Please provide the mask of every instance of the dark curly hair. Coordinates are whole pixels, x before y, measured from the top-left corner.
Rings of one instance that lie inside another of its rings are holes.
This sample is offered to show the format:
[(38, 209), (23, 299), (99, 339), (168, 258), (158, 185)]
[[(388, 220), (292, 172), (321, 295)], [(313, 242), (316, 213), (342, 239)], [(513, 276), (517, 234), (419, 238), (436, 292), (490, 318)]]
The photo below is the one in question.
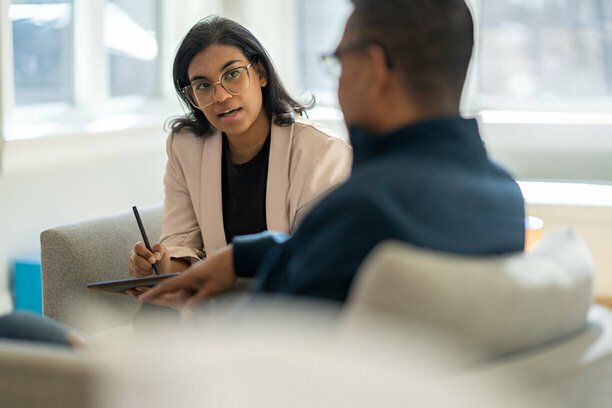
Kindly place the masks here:
[(267, 86), (262, 88), (263, 108), (271, 121), (274, 116), (274, 123), (279, 126), (288, 126), (294, 122), (296, 114), (301, 115), (314, 105), (314, 99), (305, 105), (299, 103), (289, 95), (276, 72), (268, 54), (262, 45), (250, 31), (241, 25), (229, 19), (217, 16), (208, 16), (195, 24), (184, 38), (177, 51), (173, 65), (173, 82), (177, 94), (188, 110), (186, 115), (169, 119), (166, 125), (170, 127), (173, 132), (180, 132), (185, 127), (200, 136), (210, 135), (213, 131), (213, 127), (202, 112), (190, 104), (180, 90), (189, 84), (188, 71), (189, 64), (197, 54), (214, 44), (220, 44), (232, 46), (241, 50), (248, 61), (261, 64), (264, 68), (267, 76)]

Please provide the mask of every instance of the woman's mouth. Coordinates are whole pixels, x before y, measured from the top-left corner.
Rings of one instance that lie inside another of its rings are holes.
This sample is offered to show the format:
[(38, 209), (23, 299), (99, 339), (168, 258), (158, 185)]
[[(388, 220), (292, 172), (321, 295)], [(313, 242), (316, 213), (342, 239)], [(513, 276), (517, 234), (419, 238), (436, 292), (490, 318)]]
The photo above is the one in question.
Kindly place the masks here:
[(229, 110), (228, 110), (219, 114), (218, 113), (218, 117), (224, 120), (230, 120), (235, 118), (242, 109), (241, 107)]

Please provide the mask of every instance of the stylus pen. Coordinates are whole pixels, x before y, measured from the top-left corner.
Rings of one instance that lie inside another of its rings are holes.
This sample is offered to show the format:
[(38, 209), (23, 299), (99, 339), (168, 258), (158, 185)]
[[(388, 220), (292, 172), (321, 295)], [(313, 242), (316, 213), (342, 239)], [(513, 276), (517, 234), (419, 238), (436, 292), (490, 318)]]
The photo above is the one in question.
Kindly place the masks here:
[[(133, 206), (132, 208), (142, 236), (144, 244), (149, 251), (153, 252), (152, 250), (148, 239), (142, 222), (138, 211), (136, 206)], [(156, 275), (160, 275), (157, 269), (155, 264), (152, 264), (152, 267)]]

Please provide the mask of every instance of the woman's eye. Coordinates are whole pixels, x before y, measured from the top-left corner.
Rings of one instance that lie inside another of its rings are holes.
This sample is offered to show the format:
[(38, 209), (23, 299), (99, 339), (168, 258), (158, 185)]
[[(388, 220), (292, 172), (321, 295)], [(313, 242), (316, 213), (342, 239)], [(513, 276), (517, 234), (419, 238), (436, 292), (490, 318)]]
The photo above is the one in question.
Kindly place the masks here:
[(224, 75), (226, 79), (233, 80), (231, 79), (236, 79), (240, 76), (240, 72), (237, 68), (236, 70), (232, 70), (228, 72)]
[(206, 90), (210, 88), (211, 84), (208, 82), (200, 82), (202, 83), (196, 84), (195, 89), (198, 90)]

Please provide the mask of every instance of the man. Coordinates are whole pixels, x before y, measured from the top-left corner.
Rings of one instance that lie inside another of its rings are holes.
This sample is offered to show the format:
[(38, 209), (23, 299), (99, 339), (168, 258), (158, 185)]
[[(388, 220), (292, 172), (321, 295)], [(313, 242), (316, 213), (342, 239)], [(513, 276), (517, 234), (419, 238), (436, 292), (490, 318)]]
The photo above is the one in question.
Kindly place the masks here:
[(149, 301), (169, 296), (186, 303), (186, 307), (227, 290), (233, 286), (237, 277), (254, 277), (257, 291), (344, 301), (360, 264), (368, 253), (383, 240), (394, 239), (437, 250), (470, 255), (499, 254), (523, 250), (524, 241), (524, 202), (516, 181), (488, 159), (474, 120), (459, 118), (459, 102), (473, 47), (473, 26), (471, 16), (463, 0), (353, 0), (354, 10), (347, 23), (343, 37), (333, 56), (340, 61), (339, 98), (354, 150), (352, 175), (347, 182), (328, 195), (305, 218), (292, 238), (268, 232), (234, 239), (233, 244), (141, 296), (141, 300)]

